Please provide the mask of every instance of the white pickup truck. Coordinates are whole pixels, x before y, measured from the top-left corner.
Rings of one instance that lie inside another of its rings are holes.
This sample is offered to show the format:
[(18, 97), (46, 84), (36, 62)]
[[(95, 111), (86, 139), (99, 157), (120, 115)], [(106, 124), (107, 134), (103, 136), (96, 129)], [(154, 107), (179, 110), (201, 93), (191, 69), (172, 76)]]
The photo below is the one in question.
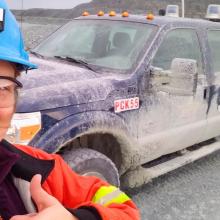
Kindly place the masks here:
[(214, 4), (210, 4), (208, 7), (206, 17), (206, 19), (213, 21), (220, 21), (220, 5)]

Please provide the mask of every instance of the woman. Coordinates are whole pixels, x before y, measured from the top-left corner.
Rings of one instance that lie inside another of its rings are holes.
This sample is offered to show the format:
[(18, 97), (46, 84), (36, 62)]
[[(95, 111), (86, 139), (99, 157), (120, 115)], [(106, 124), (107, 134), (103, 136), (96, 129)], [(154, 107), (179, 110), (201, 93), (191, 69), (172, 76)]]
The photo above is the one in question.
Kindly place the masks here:
[(58, 155), (50, 155), (40, 150), (25, 146), (14, 146), (3, 139), (10, 124), (15, 109), (17, 96), (17, 89), (23, 86), (16, 78), (21, 71), (37, 68), (30, 62), (27, 54), (24, 49), (23, 42), (19, 28), (15, 19), (9, 10), (4, 0), (0, 0), (0, 20), (1, 24), (0, 41), (0, 213), (1, 219), (24, 220), (34, 219), (39, 220), (49, 219), (54, 220), (134, 220), (139, 219), (139, 215), (136, 206), (127, 195), (115, 187), (108, 184), (94, 177), (82, 177), (73, 172)]

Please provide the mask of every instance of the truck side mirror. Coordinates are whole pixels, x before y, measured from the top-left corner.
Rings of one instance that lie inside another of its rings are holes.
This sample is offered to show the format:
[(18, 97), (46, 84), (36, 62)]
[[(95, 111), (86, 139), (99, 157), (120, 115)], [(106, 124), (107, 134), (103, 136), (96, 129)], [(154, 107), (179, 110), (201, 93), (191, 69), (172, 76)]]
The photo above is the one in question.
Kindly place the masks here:
[(196, 89), (198, 76), (198, 65), (196, 60), (190, 59), (174, 58), (171, 64), (170, 82), (169, 86), (176, 89), (186, 93), (188, 92), (190, 93), (194, 93)]

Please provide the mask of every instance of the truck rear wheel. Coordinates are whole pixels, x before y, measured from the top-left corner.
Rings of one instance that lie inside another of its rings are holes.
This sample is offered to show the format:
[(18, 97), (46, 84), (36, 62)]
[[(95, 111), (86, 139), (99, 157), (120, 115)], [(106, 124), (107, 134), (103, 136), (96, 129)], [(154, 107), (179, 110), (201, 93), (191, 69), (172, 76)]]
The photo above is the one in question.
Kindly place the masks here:
[(84, 176), (95, 176), (102, 179), (115, 186), (119, 187), (120, 183), (118, 170), (113, 162), (107, 157), (103, 154), (91, 149), (84, 148), (82, 149), (78, 149), (67, 151), (69, 150), (62, 152), (62, 156), (64, 159), (73, 170), (77, 173)]

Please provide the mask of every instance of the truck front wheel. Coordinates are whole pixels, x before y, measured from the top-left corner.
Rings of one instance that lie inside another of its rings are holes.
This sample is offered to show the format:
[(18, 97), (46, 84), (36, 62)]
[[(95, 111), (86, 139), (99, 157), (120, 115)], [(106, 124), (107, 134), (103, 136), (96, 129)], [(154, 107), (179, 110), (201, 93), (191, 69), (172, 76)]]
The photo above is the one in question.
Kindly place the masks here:
[(78, 149), (67, 151), (69, 150), (62, 152), (62, 156), (69, 166), (77, 173), (84, 176), (95, 176), (102, 179), (102, 180), (106, 181), (112, 185), (119, 187), (120, 183), (118, 170), (113, 162), (107, 157), (103, 154), (91, 149), (84, 148), (82, 149)]

